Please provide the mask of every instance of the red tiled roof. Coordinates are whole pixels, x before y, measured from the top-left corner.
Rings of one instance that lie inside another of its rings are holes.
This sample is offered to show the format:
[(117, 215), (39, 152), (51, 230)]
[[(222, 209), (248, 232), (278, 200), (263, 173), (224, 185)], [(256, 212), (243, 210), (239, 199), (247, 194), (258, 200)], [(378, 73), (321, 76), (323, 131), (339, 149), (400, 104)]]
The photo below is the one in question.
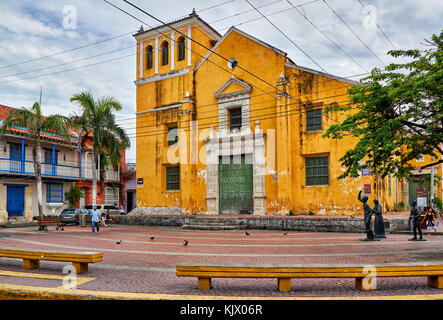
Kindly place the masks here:
[[(66, 143), (66, 141), (63, 137), (59, 136), (55, 136), (50, 134), (41, 133), (43, 134), (40, 135), (42, 139), (54, 142)], [(5, 121), (7, 117), (14, 108), (0, 104), (0, 121)], [(28, 135), (27, 130), (19, 128), (8, 127), (7, 132), (9, 133), (13, 133), (19, 135), (27, 136)], [(77, 139), (77, 135), (72, 133), (69, 135), (73, 138)], [(75, 146), (77, 144), (76, 140), (72, 140), (70, 141), (74, 143)], [(71, 131), (75, 132), (74, 130)]]

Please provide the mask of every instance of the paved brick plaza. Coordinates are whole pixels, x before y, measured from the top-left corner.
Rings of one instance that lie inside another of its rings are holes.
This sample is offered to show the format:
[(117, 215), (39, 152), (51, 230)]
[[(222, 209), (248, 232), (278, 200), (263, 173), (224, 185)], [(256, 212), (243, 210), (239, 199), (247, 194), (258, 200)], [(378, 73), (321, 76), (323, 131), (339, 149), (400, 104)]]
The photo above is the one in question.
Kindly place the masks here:
[[(204, 295), (253, 297), (335, 297), (356, 296), (363, 297), (376, 296), (442, 294), (442, 290), (427, 287), (427, 277), (377, 278), (377, 291), (362, 292), (354, 288), (354, 279), (292, 279), (292, 292), (286, 293), (277, 292), (277, 279), (213, 279), (213, 291), (198, 291), (196, 278), (175, 277), (176, 264), (187, 263), (265, 264), (309, 264), (324, 263), (369, 264), (389, 262), (424, 261), (443, 261), (443, 235), (425, 235), (426, 242), (409, 242), (411, 235), (397, 234), (390, 235), (378, 242), (362, 242), (358, 240), (364, 234), (346, 233), (315, 233), (290, 231), (284, 236), (283, 231), (249, 230), (250, 236), (246, 236), (244, 231), (200, 231), (166, 227), (112, 225), (100, 229), (100, 233), (93, 236), (89, 227), (69, 226), (63, 231), (55, 231), (55, 227), (50, 227), (48, 232), (37, 231), (37, 227), (8, 229), (0, 229), (0, 247), (35, 248), (74, 251), (104, 251), (104, 258), (102, 262), (89, 265), (89, 272), (79, 276), (93, 279), (78, 285), (77, 289), (101, 291), (189, 295)], [(0, 271), (10, 271), (63, 276), (62, 268), (69, 263), (41, 261), (39, 269), (25, 270), (21, 268), (22, 260), (0, 258)], [(0, 284), (56, 288), (62, 285), (61, 280), (35, 278), (31, 277), (12, 276), (0, 272)], [(183, 246), (183, 239), (190, 241), (188, 247)], [(117, 240), (122, 240), (122, 244), (116, 244)]]

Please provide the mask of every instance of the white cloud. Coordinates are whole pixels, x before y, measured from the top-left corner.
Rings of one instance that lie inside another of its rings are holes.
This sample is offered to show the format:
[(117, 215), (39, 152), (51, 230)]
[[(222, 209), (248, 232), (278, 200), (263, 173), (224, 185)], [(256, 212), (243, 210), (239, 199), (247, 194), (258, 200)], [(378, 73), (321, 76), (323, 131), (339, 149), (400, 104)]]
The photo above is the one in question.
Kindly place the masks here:
[[(3, 76), (69, 62), (135, 44), (135, 40), (129, 35), (78, 50), (25, 64), (2, 68), (4, 66), (70, 49), (124, 33), (138, 30), (141, 23), (122, 13), (103, 1), (79, 0), (70, 3), (58, 0), (35, 1), (27, 0), (13, 2), (0, 0), (0, 103), (17, 107), (30, 105), (39, 98), (40, 86), (43, 85), (43, 109), (46, 114), (58, 112), (67, 115), (79, 108), (68, 100), (73, 94), (90, 89), (96, 97), (112, 95), (123, 104), (124, 110), (118, 113), (118, 119), (126, 119), (135, 114), (135, 56), (72, 71), (58, 73), (54, 75), (4, 83), (5, 80), (15, 80), (53, 72), (57, 72), (122, 56), (136, 51), (130, 49), (76, 63), (9, 78)], [(423, 1), (415, 0), (402, 1), (362, 0), (364, 4), (373, 6), (376, 10), (377, 22), (398, 48), (415, 48), (433, 33), (440, 33), (443, 4), (438, 0)], [(329, 72), (341, 76), (362, 73), (362, 69), (333, 45), (295, 10), (291, 9), (268, 18)], [(254, 11), (239, 15), (243, 11), (252, 9), (244, 0), (237, 0), (200, 13), (201, 18), (209, 23), (229, 16), (233, 17), (213, 24), (214, 28), (223, 34), (232, 25), (288, 53), (289, 57), (300, 65), (317, 69), (318, 67), (264, 19), (248, 23), (244, 22), (261, 16)], [(362, 65), (369, 70), (380, 64), (377, 60), (326, 6), (321, 0), (302, 7), (304, 14), (324, 32)], [(326, 0), (337, 12), (386, 64), (393, 60), (385, 53), (393, 48), (379, 30), (365, 29), (363, 24), (366, 14), (357, 0)], [(140, 0), (132, 0), (135, 4), (163, 20), (167, 21), (189, 14), (193, 9), (200, 10), (227, 1), (223, 0), (176, 1), (166, 0), (154, 3)], [(75, 5), (77, 16), (77, 30), (63, 30), (63, 6)], [(157, 25), (157, 22), (120, 1), (112, 1), (150, 25)], [(289, 4), (283, 0), (259, 9), (267, 14), (290, 8)], [(131, 139), (133, 146), (127, 153), (127, 158), (135, 160), (135, 139)], [(276, 0), (249, 0), (257, 7), (270, 3)], [(132, 134), (135, 123), (131, 121), (122, 121)], [(295, 5), (310, 2), (309, 0), (290, 0)]]

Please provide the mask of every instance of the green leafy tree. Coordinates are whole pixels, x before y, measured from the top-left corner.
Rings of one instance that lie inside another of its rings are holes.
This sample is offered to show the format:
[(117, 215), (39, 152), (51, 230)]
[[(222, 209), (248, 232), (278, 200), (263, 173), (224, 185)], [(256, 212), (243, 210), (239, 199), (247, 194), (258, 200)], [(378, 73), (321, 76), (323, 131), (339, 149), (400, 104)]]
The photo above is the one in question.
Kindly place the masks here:
[(77, 186), (73, 186), (69, 191), (65, 192), (65, 198), (68, 203), (70, 209), (71, 208), (75, 208), (76, 206), (77, 201), (82, 197), (84, 197), (84, 194)]
[(42, 115), (40, 104), (36, 102), (31, 108), (27, 108), (23, 107), (19, 109), (13, 109), (9, 114), (0, 130), (0, 138), (2, 138), (7, 131), (8, 128), (19, 127), (23, 127), (27, 128), (27, 133), (30, 139), (32, 146), (33, 165), (36, 179), (39, 217), (41, 218), (43, 214), (41, 163), (41, 133), (45, 131), (58, 134), (64, 138), (69, 144), (71, 143), (68, 126), (71, 123), (69, 118), (57, 114), (46, 117)]
[(371, 167), (375, 174), (383, 178), (391, 172), (397, 176), (410, 178), (412, 168), (410, 161), (422, 155), (432, 155), (433, 163), (421, 167), (422, 169), (442, 162), (443, 120), (443, 72), (442, 63), (443, 31), (438, 35), (434, 34), (430, 40), (426, 40), (425, 49), (400, 50), (388, 51), (395, 58), (403, 57), (407, 63), (392, 63), (383, 70), (375, 68), (368, 77), (362, 79), (360, 86), (352, 86), (348, 91), (351, 103), (347, 106), (332, 105), (327, 107), (324, 112), (346, 112), (346, 118), (342, 123), (332, 125), (328, 128), (323, 136), (339, 140), (345, 136), (352, 136), (358, 139), (356, 145), (345, 153), (340, 161), (346, 170), (339, 178), (352, 177), (357, 177), (362, 167)]
[(122, 109), (121, 105), (115, 98), (109, 97), (103, 97), (95, 100), (91, 92), (83, 92), (73, 96), (69, 101), (76, 102), (81, 106), (81, 115), (74, 114), (71, 118), (79, 129), (78, 138), (79, 146), (83, 146), (88, 137), (92, 134), (93, 147), (92, 154), (92, 204), (96, 206), (97, 188), (97, 162), (99, 153), (107, 157), (104, 162), (110, 161), (111, 163), (116, 164), (120, 162), (122, 155), (121, 151), (126, 148), (130, 147), (130, 142), (129, 138), (123, 129), (116, 124), (114, 112)]

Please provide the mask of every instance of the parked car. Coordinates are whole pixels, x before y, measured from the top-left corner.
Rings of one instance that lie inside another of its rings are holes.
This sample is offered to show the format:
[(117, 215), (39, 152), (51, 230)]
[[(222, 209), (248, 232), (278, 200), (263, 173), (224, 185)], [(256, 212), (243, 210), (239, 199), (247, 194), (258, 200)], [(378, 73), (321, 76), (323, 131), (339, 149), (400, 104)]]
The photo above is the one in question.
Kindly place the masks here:
[(86, 209), (80, 208), (66, 208), (68, 209), (64, 209), (60, 215), (61, 219), (61, 222), (64, 223), (69, 224), (74, 223), (78, 225), (80, 221), (79, 219), (79, 215), (83, 214), (88, 215), (91, 213)]

